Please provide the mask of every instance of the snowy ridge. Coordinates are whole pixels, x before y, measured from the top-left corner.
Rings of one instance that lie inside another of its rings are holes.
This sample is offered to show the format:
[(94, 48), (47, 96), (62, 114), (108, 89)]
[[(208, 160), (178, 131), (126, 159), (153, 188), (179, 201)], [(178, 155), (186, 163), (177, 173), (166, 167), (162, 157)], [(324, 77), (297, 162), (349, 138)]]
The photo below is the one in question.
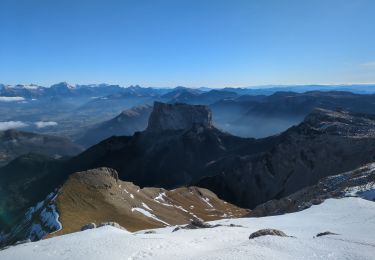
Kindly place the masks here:
[[(20, 245), (9, 248), (0, 252), (0, 259), (74, 259), (201, 259), (325, 259), (373, 259), (375, 244), (375, 203), (358, 198), (344, 198), (342, 199), (328, 199), (323, 203), (300, 212), (270, 217), (254, 218), (226, 219), (212, 222), (212, 224), (222, 224), (226, 226), (202, 229), (172, 231), (175, 227), (168, 227), (153, 230), (153, 234), (142, 232), (130, 233), (122, 230), (107, 226), (100, 228)], [(280, 230), (293, 237), (285, 237), (265, 236), (249, 240), (249, 234), (264, 228), (274, 228)], [(338, 234), (316, 237), (316, 233), (330, 231)], [(229, 227), (230, 223), (242, 226)]]
[(30, 207), (25, 214), (25, 217), (20, 224), (13, 228), (9, 234), (0, 233), (0, 246), (3, 241), (11, 239), (18, 240), (19, 235), (24, 239), (33, 241), (41, 239), (47, 235), (58, 231), (62, 229), (62, 225), (59, 220), (59, 215), (57, 211), (56, 205), (54, 204), (57, 194), (58, 193), (53, 192), (48, 194), (45, 200), (38, 202), (34, 207)]

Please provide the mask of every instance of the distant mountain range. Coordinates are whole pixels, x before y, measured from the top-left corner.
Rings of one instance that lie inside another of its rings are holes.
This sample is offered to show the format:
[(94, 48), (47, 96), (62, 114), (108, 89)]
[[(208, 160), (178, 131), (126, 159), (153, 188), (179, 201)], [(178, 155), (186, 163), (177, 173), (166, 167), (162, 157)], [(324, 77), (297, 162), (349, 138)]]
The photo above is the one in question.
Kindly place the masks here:
[(123, 87), (119, 85), (103, 84), (71, 85), (65, 82), (61, 82), (48, 87), (44, 87), (33, 84), (27, 85), (17, 84), (19, 85), (10, 85), (0, 84), (0, 96), (13, 97), (21, 97), (30, 99), (35, 98), (58, 97), (86, 97), (84, 96), (99, 97), (114, 95), (153, 96), (158, 96), (164, 101), (169, 100), (172, 102), (185, 102), (189, 103), (193, 102), (197, 104), (209, 104), (221, 99), (245, 95), (269, 95), (281, 91), (302, 93), (309, 91), (345, 91), (366, 94), (375, 93), (375, 84), (339, 85), (291, 85), (269, 86), (242, 88), (187, 88), (183, 87), (169, 88), (156, 88), (135, 86)]

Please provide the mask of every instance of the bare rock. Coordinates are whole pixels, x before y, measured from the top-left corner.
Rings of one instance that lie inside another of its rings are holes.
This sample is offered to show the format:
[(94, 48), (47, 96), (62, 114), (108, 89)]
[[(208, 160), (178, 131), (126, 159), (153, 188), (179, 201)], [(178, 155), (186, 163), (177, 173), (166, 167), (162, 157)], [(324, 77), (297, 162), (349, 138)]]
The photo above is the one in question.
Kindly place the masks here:
[(315, 236), (318, 237), (329, 235), (337, 235), (339, 234), (328, 231), (323, 232), (319, 233)]
[(120, 225), (116, 222), (104, 222), (100, 223), (97, 227), (99, 228), (100, 227), (106, 226), (110, 226), (120, 229), (126, 230), (125, 228)]
[(258, 237), (270, 235), (274, 236), (287, 237), (288, 237), (284, 232), (279, 230), (273, 229), (262, 229), (252, 233), (249, 237), (249, 239), (253, 239)]
[(192, 128), (193, 126), (212, 127), (212, 114), (207, 106), (199, 105), (190, 105), (181, 103), (169, 104), (159, 102), (155, 102), (154, 105), (153, 110), (150, 116), (147, 129), (149, 131), (177, 130), (181, 130), (188, 129)]
[(175, 228), (172, 232), (173, 232), (177, 231), (181, 229), (197, 229), (208, 228), (212, 228), (216, 227), (221, 226), (220, 224), (212, 225), (208, 223), (206, 223), (202, 221), (196, 219), (192, 221), (191, 222), (191, 223), (185, 226), (179, 226)]
[(91, 223), (87, 224), (81, 227), (81, 231), (86, 231), (84, 230), (92, 229), (96, 228), (96, 224), (94, 223)]
[(83, 183), (97, 189), (109, 189), (113, 187), (114, 186), (116, 186), (119, 179), (117, 171), (113, 169), (105, 167), (100, 167), (102, 168), (91, 169), (86, 171), (80, 172), (75, 173), (74, 176), (75, 176)]

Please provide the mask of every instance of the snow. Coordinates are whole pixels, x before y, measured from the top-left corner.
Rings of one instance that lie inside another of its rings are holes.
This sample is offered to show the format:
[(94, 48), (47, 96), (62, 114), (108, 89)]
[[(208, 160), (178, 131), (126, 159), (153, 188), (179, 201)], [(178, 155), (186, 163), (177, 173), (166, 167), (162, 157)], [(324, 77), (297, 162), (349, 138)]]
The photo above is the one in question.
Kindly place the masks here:
[(213, 208), (213, 205), (209, 202), (209, 198), (202, 198), (203, 201), (212, 208)]
[(148, 205), (142, 202), (142, 206), (146, 209), (150, 211), (153, 211)]
[(134, 195), (132, 194), (130, 194), (130, 196), (133, 200), (134, 199)]
[(153, 214), (152, 214), (146, 210), (142, 208), (132, 208), (132, 212), (136, 211), (141, 213), (147, 217), (151, 218), (168, 226), (169, 224), (158, 218)]
[(26, 98), (20, 97), (14, 97), (0, 96), (0, 102), (11, 102), (24, 101), (25, 99)]
[(160, 201), (162, 201), (166, 202), (166, 200), (162, 197), (166, 197), (166, 196), (165, 192), (161, 193), (158, 193), (160, 194), (153, 199), (153, 200), (158, 203), (165, 206), (172, 207), (177, 207), (173, 205), (172, 205), (168, 203), (164, 203)]
[(52, 230), (56, 230), (53, 233), (61, 230), (62, 229), (62, 225), (60, 221), (59, 220), (59, 215), (57, 211), (56, 205), (52, 204), (50, 204), (45, 208), (43, 209), (41, 213), (40, 218), (44, 225), (45, 226), (46, 226)]
[(25, 215), (25, 220), (30, 221), (36, 217), (36, 213), (39, 211), (41, 212), (38, 214), (39, 222), (41, 223), (33, 223), (29, 234), (29, 238), (33, 240), (35, 239), (39, 239), (43, 237), (52, 231), (54, 233), (62, 229), (62, 225), (59, 219), (59, 215), (55, 204), (53, 204), (55, 199), (57, 195), (53, 192), (48, 195), (44, 201), (38, 202), (36, 206), (29, 208)]
[[(108, 226), (30, 243), (22, 244), (0, 251), (0, 259), (58, 259), (192, 259), (310, 259), (374, 259), (375, 249), (375, 203), (359, 198), (351, 197), (340, 199), (330, 199), (321, 204), (299, 212), (277, 216), (258, 218), (226, 219), (212, 222), (226, 225), (235, 224), (243, 227), (231, 227), (225, 226), (205, 229), (172, 231), (175, 227), (168, 227), (154, 230), (156, 234), (146, 234), (142, 231), (131, 233)], [(276, 228), (293, 237), (284, 237), (266, 236), (248, 240), (250, 234), (262, 228)], [(315, 238), (316, 234), (325, 231), (330, 231), (340, 235), (331, 235)]]
[(165, 192), (161, 193), (158, 193), (160, 194), (153, 199), (158, 202), (160, 202), (157, 200), (165, 201), (163, 197), (166, 196)]

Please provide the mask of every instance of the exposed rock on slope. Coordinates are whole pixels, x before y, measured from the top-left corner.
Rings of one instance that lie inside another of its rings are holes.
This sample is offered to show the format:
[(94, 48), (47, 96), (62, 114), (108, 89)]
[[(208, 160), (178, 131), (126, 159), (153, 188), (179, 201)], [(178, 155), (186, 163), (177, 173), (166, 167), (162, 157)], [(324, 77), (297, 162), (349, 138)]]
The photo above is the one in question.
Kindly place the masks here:
[(258, 237), (265, 236), (269, 236), (267, 235), (273, 236), (288, 237), (284, 232), (276, 229), (262, 229), (250, 234), (249, 239), (254, 239)]
[(5, 164), (9, 162), (19, 156), (25, 154), (31, 153), (35, 153), (51, 157), (72, 156), (77, 154), (83, 150), (80, 146), (73, 144), (69, 139), (60, 137), (53, 136), (20, 131), (14, 130), (9, 130), (0, 132), (0, 166)]
[(208, 128), (208, 127), (212, 127), (212, 115), (210, 110), (206, 106), (198, 105), (189, 105), (181, 103), (171, 104), (167, 104), (159, 102), (154, 102), (154, 108), (149, 119), (147, 130), (150, 131), (178, 130), (188, 129), (196, 125)]
[(375, 163), (371, 163), (355, 170), (324, 178), (315, 185), (305, 188), (279, 200), (272, 200), (258, 206), (248, 215), (251, 216), (260, 216), (275, 215), (299, 211), (307, 208), (315, 204), (320, 204), (325, 200), (331, 198), (340, 198), (348, 196), (357, 196), (369, 200), (375, 201)]

